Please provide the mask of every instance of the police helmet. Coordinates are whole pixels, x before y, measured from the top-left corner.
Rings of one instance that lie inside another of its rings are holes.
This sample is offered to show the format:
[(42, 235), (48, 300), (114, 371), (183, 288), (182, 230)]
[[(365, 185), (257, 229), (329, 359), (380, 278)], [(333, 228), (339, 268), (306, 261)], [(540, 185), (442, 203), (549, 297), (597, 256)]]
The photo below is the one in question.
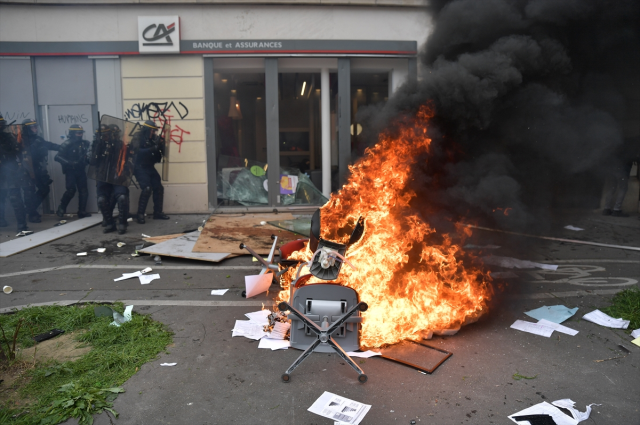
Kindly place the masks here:
[(71, 125), (68, 131), (69, 135), (69, 138), (79, 137), (80, 138), (84, 135), (84, 130), (82, 126), (78, 124), (74, 124), (72, 125)]
[(150, 128), (153, 130), (158, 130), (159, 128), (153, 121), (149, 120), (147, 120), (142, 124), (144, 128), (145, 127)]
[[(31, 119), (27, 119), (23, 120), (22, 125), (24, 132), (28, 135), (37, 132), (37, 123), (35, 120)], [(31, 131), (31, 129), (35, 129), (35, 131)]]
[(95, 130), (95, 133), (98, 134), (105, 134), (111, 132), (111, 128), (107, 125), (105, 124), (101, 124), (99, 128)]
[(8, 124), (7, 123), (3, 116), (0, 113), (0, 127), (4, 127)]

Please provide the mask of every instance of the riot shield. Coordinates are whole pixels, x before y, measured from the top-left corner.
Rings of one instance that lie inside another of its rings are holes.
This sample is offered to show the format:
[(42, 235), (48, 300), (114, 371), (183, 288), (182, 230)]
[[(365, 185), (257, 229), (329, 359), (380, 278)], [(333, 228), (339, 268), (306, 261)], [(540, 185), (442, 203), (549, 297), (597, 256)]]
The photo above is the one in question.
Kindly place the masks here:
[(13, 125), (9, 126), (9, 130), (13, 135), (17, 141), (20, 147), (20, 152), (19, 159), (22, 167), (24, 171), (28, 174), (31, 179), (35, 178), (32, 156), (31, 155), (31, 148), (29, 145), (29, 139), (23, 135), (23, 126), (18, 124)]
[(171, 142), (171, 125), (166, 122), (163, 126), (160, 136), (160, 143), (163, 143), (165, 145), (162, 149), (163, 156), (162, 177), (163, 181), (169, 181), (169, 158)]
[(87, 176), (91, 179), (121, 186), (129, 186), (133, 177), (135, 153), (136, 147), (132, 142), (135, 134), (139, 129), (139, 124), (110, 116), (104, 114), (100, 119), (99, 129), (95, 133), (90, 155)]

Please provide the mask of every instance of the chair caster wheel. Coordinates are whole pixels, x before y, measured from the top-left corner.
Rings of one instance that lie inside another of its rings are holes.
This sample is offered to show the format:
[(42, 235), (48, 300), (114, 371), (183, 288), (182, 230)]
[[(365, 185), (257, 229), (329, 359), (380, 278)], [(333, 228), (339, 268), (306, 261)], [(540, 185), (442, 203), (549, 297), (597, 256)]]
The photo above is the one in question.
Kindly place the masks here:
[(363, 374), (362, 374), (358, 376), (358, 380), (360, 383), (364, 383), (367, 382), (368, 378), (367, 375)]
[(281, 378), (284, 383), (289, 383), (290, 381), (290, 375), (286, 373), (282, 375)]

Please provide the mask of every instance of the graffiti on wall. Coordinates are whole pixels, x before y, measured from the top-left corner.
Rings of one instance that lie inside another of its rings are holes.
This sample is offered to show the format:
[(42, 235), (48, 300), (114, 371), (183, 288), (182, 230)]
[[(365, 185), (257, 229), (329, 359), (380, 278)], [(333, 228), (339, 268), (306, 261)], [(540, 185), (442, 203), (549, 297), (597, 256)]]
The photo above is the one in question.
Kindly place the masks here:
[(86, 114), (67, 114), (63, 115), (58, 115), (57, 118), (58, 122), (62, 124), (71, 124), (86, 123), (90, 120), (84, 115)]
[(129, 110), (128, 108), (124, 114), (126, 120), (150, 120), (160, 127), (166, 124), (171, 125), (171, 141), (178, 145), (178, 153), (181, 153), (181, 146), (184, 140), (184, 135), (192, 133), (183, 129), (178, 124), (172, 124), (172, 118), (180, 119), (184, 119), (188, 116), (189, 112), (188, 108), (179, 100), (177, 105), (172, 101), (168, 102), (134, 103)]
[(4, 119), (8, 122), (16, 121), (21, 123), (24, 119), (32, 118), (30, 112), (2, 112)]

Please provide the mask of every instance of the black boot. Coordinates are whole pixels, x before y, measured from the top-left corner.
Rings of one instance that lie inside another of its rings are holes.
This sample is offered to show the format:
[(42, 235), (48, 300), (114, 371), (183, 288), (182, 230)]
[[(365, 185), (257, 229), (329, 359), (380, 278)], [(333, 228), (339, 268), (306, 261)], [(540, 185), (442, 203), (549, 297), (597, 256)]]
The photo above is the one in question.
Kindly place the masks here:
[(14, 210), (15, 215), (17, 223), (17, 231), (19, 232), (28, 230), (26, 219), (26, 215), (22, 198), (20, 195), (20, 189), (10, 189), (9, 196), (9, 200)]
[(33, 211), (28, 214), (28, 218), (29, 222), (34, 223), (41, 223), (41, 215), (35, 211)]
[(106, 223), (103, 229), (103, 233), (108, 233), (116, 231), (116, 226), (112, 218), (111, 221)]
[(60, 204), (56, 212), (56, 215), (60, 218), (61, 218), (65, 215), (66, 211), (66, 209), (71, 200), (75, 194), (75, 190), (71, 191), (72, 190), (67, 190), (63, 195), (60, 201)]
[(151, 188), (147, 188), (143, 189), (140, 195), (137, 216), (137, 222), (140, 224), (145, 224), (145, 213), (147, 206), (149, 200), (151, 196)]
[(153, 218), (156, 219), (167, 220), (171, 218), (162, 212), (163, 210), (163, 205), (164, 189), (162, 186), (160, 189), (156, 189), (153, 194), (154, 208)]
[(117, 200), (118, 204), (118, 211), (119, 209), (117, 228), (118, 234), (122, 234), (126, 233), (127, 227), (127, 223), (129, 208), (129, 200), (128, 196), (124, 195), (120, 195)]
[(88, 199), (88, 191), (86, 190), (80, 190), (79, 192), (78, 205), (79, 205), (77, 214), (79, 219), (80, 218), (91, 217), (91, 214), (86, 212), (86, 207)]

